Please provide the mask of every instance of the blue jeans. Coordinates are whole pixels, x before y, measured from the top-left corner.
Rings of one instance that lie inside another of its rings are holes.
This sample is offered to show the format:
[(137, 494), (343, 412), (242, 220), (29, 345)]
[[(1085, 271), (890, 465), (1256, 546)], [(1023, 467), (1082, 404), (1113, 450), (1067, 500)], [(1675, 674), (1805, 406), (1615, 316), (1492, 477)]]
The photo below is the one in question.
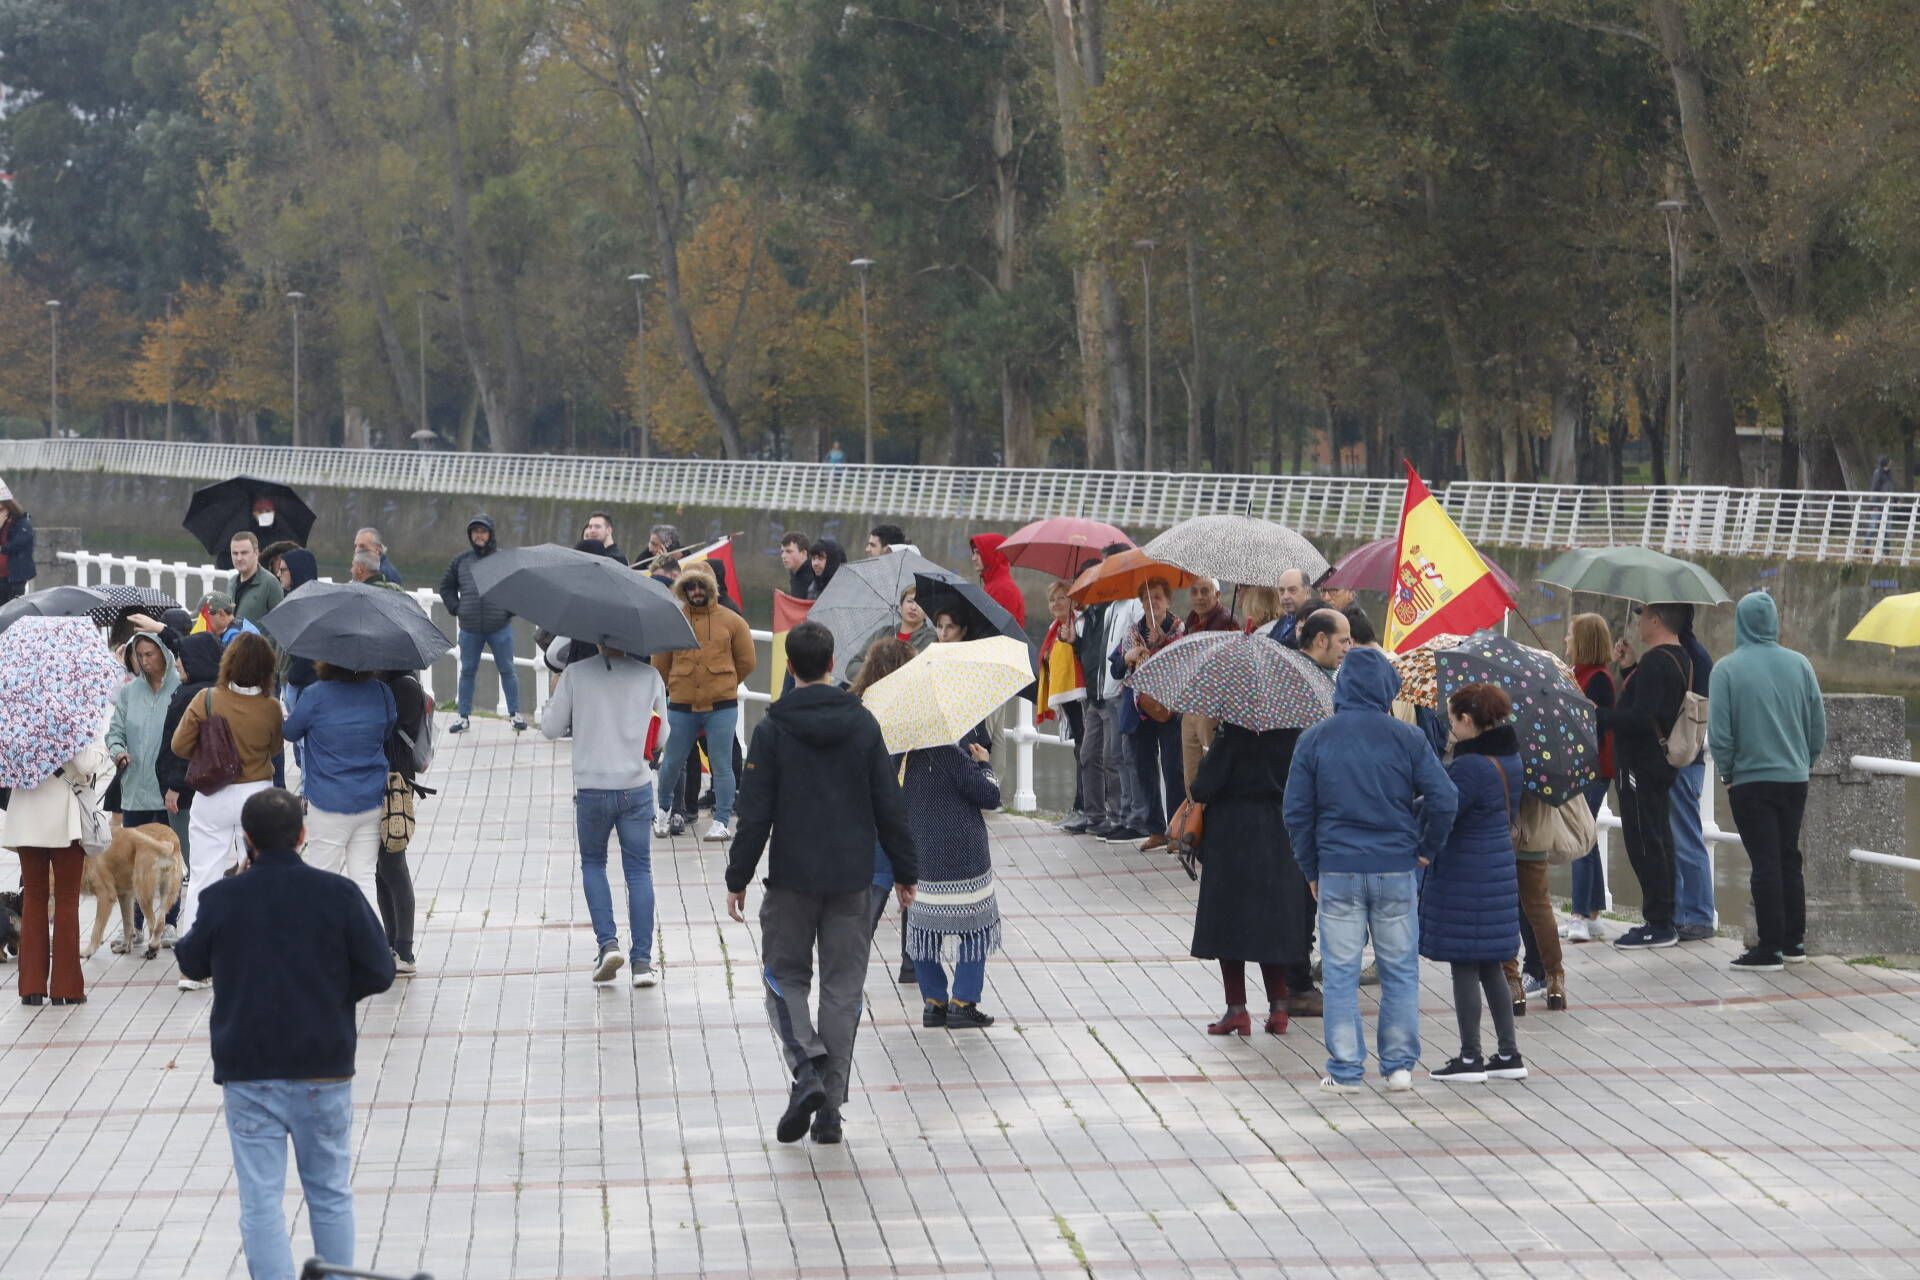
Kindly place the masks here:
[[(984, 987), (985, 957), (979, 959), (959, 961), (954, 966), (951, 993), (952, 999), (971, 1004), (978, 1003)], [(948, 978), (943, 966), (937, 961), (914, 960), (913, 964), (921, 993), (925, 999), (945, 1001), (949, 998)]]
[(604, 946), (618, 941), (607, 869), (609, 838), (617, 832), (626, 887), (632, 947), (631, 961), (635, 967), (650, 963), (655, 901), (650, 862), (650, 842), (653, 817), (653, 789), (651, 785), (630, 789), (580, 789), (575, 792), (576, 822), (582, 869), (582, 885), (597, 943)]
[(733, 771), (732, 751), (738, 707), (732, 706), (706, 711), (668, 710), (669, 733), (660, 780), (661, 794), (670, 799), (676, 796), (687, 764), (701, 732), (705, 731), (715, 796), (714, 821), (724, 825), (731, 820), (737, 783)]
[(313, 1252), (325, 1262), (350, 1268), (354, 1260), (354, 1215), (351, 1185), (351, 1081), (274, 1080), (230, 1083), (224, 1086), (225, 1111), (240, 1198), (242, 1242), (252, 1280), (293, 1280), (296, 1271), (282, 1205), (286, 1176), (287, 1140), (291, 1138), (313, 1237)]
[(1678, 770), (1672, 791), (1669, 821), (1673, 842), (1676, 879), (1674, 925), (1713, 925), (1715, 917), (1714, 886), (1708, 849), (1703, 834), (1700, 811), (1700, 799), (1705, 781), (1706, 763), (1702, 760)]
[(458, 632), (461, 663), (457, 689), (457, 714), (463, 720), (471, 715), (477, 672), (483, 649), (491, 650), (495, 661), (499, 680), (510, 715), (518, 715), (520, 709), (518, 680), (514, 661), (512, 628), (510, 623), (493, 633), (483, 633), (462, 628)]
[(1327, 1073), (1341, 1083), (1357, 1083), (1365, 1074), (1366, 1044), (1357, 995), (1364, 947), (1371, 938), (1380, 981), (1377, 1051), (1382, 1075), (1416, 1066), (1420, 1055), (1418, 1027), (1418, 914), (1414, 873), (1321, 873), (1318, 883), (1320, 939), (1324, 1006), (1323, 1030), (1328, 1054)]
[[(1597, 842), (1592, 851), (1569, 864), (1572, 883), (1572, 912), (1576, 915), (1590, 918), (1597, 917), (1605, 907), (1606, 898), (1604, 857)], [(1582, 792), (1590, 809), (1596, 816), (1606, 797), (1611, 779), (1598, 778)]]

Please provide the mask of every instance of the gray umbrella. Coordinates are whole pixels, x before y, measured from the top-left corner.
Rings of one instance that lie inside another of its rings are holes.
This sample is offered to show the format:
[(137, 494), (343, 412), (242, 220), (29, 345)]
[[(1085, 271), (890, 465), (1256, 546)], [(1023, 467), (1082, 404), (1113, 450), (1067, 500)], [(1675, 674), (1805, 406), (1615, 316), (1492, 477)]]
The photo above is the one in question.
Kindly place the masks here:
[(846, 673), (857, 658), (861, 658), (873, 640), (895, 633), (900, 621), (899, 607), (903, 593), (915, 586), (915, 574), (951, 574), (919, 554), (897, 548), (888, 554), (842, 565), (811, 607), (806, 619), (826, 627), (833, 635), (837, 669)]
[(473, 569), (476, 585), (485, 599), (555, 633), (638, 656), (697, 647), (698, 640), (673, 594), (645, 573), (633, 571), (617, 560), (555, 544), (500, 551), (480, 561)]
[(88, 615), (106, 603), (106, 597), (99, 589), (77, 586), (59, 586), (19, 597), (0, 608), (0, 632), (23, 617), (43, 616), (52, 617)]
[(1173, 527), (1147, 543), (1143, 549), (1148, 557), (1175, 565), (1191, 573), (1213, 577), (1225, 582), (1249, 586), (1275, 586), (1286, 569), (1301, 569), (1310, 583), (1326, 573), (1329, 566), (1323, 555), (1300, 533), (1277, 523), (1242, 515), (1225, 514), (1196, 517)]
[(356, 583), (314, 582), (299, 586), (261, 619), (260, 627), (284, 653), (352, 671), (421, 670), (447, 654), (452, 642), (438, 629), (418, 603), (402, 591)]
[(1643, 547), (1619, 546), (1603, 548), (1584, 548), (1567, 551), (1539, 571), (1535, 580), (1567, 590), (1602, 595), (1644, 603), (1684, 603), (1715, 605), (1731, 603), (1731, 597), (1714, 576), (1701, 566)]

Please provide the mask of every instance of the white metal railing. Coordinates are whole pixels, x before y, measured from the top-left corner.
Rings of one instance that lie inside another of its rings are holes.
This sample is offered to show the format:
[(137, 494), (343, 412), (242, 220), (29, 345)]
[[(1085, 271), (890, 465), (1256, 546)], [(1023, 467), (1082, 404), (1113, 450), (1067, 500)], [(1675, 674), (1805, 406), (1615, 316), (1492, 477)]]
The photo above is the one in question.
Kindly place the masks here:
[[(1852, 755), (1848, 764), (1853, 770), (1873, 775), (1909, 778), (1920, 777), (1920, 761), (1863, 755)], [(1907, 871), (1920, 871), (1920, 859), (1859, 848), (1850, 848), (1849, 855), (1853, 861), (1887, 866)]]

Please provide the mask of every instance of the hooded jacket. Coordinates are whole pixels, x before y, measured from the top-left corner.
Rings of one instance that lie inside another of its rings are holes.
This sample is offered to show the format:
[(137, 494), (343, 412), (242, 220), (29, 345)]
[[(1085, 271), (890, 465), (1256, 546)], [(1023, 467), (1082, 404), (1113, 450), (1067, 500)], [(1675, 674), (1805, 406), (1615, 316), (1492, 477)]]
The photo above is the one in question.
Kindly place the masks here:
[(1005, 535), (991, 532), (974, 535), (969, 541), (971, 547), (979, 554), (982, 565), (981, 585), (993, 599), (1009, 612), (1024, 630), (1026, 623), (1026, 613), (1024, 596), (1012, 575), (1010, 562), (1000, 548), (1006, 540)]
[(824, 548), (826, 564), (823, 570), (813, 576), (806, 591), (806, 599), (817, 599), (829, 584), (838, 570), (847, 560), (847, 555), (835, 539), (823, 538), (816, 544)]
[(178, 809), (183, 815), (189, 811), (194, 793), (185, 782), (188, 760), (173, 752), (171, 743), (188, 704), (199, 694), (211, 687), (217, 676), (223, 648), (219, 637), (204, 632), (186, 636), (180, 641), (177, 657), (186, 677), (173, 691), (162, 728), (161, 746), (155, 764), (156, 779), (163, 793), (170, 790), (178, 793)]
[(1502, 725), (1454, 745), (1454, 759), (1446, 769), (1459, 794), (1459, 806), (1445, 845), (1425, 873), (1420, 896), (1419, 954), (1437, 961), (1468, 963), (1511, 960), (1520, 949), (1519, 895), (1512, 827), (1521, 799), (1523, 778), (1517, 737), (1512, 726)]
[(1713, 667), (1709, 708), (1709, 746), (1718, 774), (1731, 785), (1760, 782), (1806, 783), (1812, 765), (1825, 748), (1826, 722), (1822, 695), (1812, 666), (1803, 655), (1780, 645), (1777, 606), (1770, 595), (1756, 590), (1741, 599), (1736, 609), (1736, 649)]
[(165, 807), (156, 769), (163, 744), (162, 736), (173, 693), (179, 684), (172, 655), (158, 637), (144, 633), (131, 640), (129, 654), (137, 652), (140, 645), (149, 643), (159, 649), (165, 661), (162, 682), (157, 691), (137, 669), (133, 678), (116, 692), (105, 744), (110, 756), (125, 752), (130, 762), (121, 776), (120, 804), (122, 811), (155, 811)]
[(919, 871), (905, 801), (877, 722), (854, 696), (825, 684), (799, 685), (772, 704), (755, 729), (742, 775), (726, 881), (729, 892), (745, 891), (771, 839), (766, 881), (769, 887), (816, 895), (842, 894), (865, 889), (874, 881), (876, 842), (892, 866), (895, 883), (915, 885)]
[[(498, 551), (498, 536), (493, 520), (483, 513), (475, 516), (466, 525), (470, 546), (453, 558), (438, 587), (438, 592), (448, 612), (456, 617), (461, 630), (492, 634), (507, 626), (515, 615), (503, 608), (483, 601), (474, 580), (473, 570), (479, 559)], [(474, 528), (484, 528), (492, 535), (484, 548), (473, 545), (471, 535)]]
[[(749, 625), (741, 615), (721, 605), (716, 580), (706, 564), (698, 562), (686, 566), (672, 587), (698, 642), (698, 648), (665, 652), (655, 656), (652, 661), (666, 681), (669, 704), (671, 709), (701, 712), (737, 703), (738, 687), (750, 677), (758, 662)], [(697, 607), (687, 603), (687, 589), (696, 581), (707, 587), (707, 604)]]
[[(281, 559), (288, 569), (291, 585), (288, 593), (318, 579), (317, 561), (311, 551), (297, 546), (281, 552)], [(304, 688), (316, 682), (317, 676), (313, 660), (286, 655), (284, 676), (287, 683), (298, 688)]]
[(1383, 652), (1353, 648), (1341, 664), (1335, 684), (1334, 716), (1307, 729), (1296, 748), (1285, 793), (1284, 818), (1300, 870), (1310, 883), (1324, 873), (1412, 872), (1419, 857), (1432, 858), (1446, 842), (1458, 807), (1457, 790), (1419, 730), (1394, 719), (1389, 709), (1400, 688), (1400, 676)]

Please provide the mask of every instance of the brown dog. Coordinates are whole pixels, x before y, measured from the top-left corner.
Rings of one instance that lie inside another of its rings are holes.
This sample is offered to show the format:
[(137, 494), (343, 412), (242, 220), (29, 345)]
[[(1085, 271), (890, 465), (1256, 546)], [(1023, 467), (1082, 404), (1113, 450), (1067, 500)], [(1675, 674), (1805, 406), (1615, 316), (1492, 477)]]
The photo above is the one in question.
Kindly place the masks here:
[(132, 952), (134, 935), (134, 908), (137, 901), (147, 920), (148, 944), (143, 955), (148, 959), (156, 958), (166, 915), (179, 899), (186, 871), (177, 836), (166, 824), (148, 824), (132, 828), (116, 828), (108, 848), (100, 855), (86, 859), (81, 889), (96, 898), (97, 912), (91, 941), (81, 954), (90, 958), (101, 944), (113, 904), (119, 904), (125, 950)]

